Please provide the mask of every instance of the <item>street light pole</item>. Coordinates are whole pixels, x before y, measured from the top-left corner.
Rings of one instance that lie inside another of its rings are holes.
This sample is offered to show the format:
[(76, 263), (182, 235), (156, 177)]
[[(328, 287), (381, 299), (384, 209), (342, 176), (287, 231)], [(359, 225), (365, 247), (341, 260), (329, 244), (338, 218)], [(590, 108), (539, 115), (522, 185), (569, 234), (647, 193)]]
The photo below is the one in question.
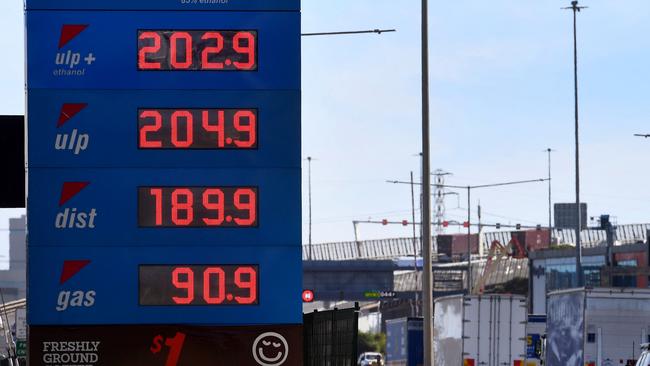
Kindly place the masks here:
[(422, 239), (423, 261), (423, 282), (422, 286), (423, 298), (423, 332), (424, 366), (433, 366), (434, 362), (433, 343), (433, 292), (432, 269), (431, 202), (430, 167), (429, 93), (428, 42), (428, 0), (421, 0), (421, 37), (422, 47), (421, 51), (422, 81), (422, 174), (422, 194), (423, 198), (422, 213)]
[(468, 281), (467, 283), (468, 295), (472, 294), (472, 270), (471, 263), (472, 265), (471, 256), (471, 221), (470, 223), (471, 217), (471, 186), (467, 186), (467, 203), (468, 207), (467, 214), (467, 242), (468, 264), (468, 268), (467, 275)]
[(309, 214), (308, 212), (309, 218), (308, 238), (309, 252), (309, 260), (312, 261), (312, 203), (311, 180), (311, 166), (312, 156), (307, 157), (308, 163), (308, 206)]
[(548, 154), (548, 218), (549, 240), (548, 244), (550, 248), (552, 242), (553, 233), (552, 216), (552, 196), (551, 173), (551, 154), (554, 150), (548, 147), (546, 151)]
[(587, 7), (582, 7), (578, 6), (578, 0), (571, 1), (571, 7), (564, 9), (571, 9), (573, 12), (573, 29), (574, 51), (574, 96), (575, 118), (575, 180), (576, 202), (576, 225), (575, 229), (576, 243), (576, 264), (577, 286), (580, 287), (584, 286), (584, 279), (582, 267), (582, 260), (581, 229), (580, 185), (579, 156), (579, 122), (578, 87), (578, 74), (577, 51), (577, 13)]

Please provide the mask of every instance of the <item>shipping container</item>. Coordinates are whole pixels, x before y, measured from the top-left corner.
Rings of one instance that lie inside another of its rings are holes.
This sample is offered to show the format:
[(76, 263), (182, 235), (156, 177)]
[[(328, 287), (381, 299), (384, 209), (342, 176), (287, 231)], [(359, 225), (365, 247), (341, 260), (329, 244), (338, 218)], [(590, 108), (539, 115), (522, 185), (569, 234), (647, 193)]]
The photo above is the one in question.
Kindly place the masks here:
[(525, 366), (526, 346), (527, 302), (525, 296), (513, 295), (465, 296), (458, 295), (435, 299), (433, 347), (434, 346), (435, 366)]
[(595, 288), (593, 289), (574, 289), (551, 292), (548, 296), (546, 361), (548, 366), (605, 366), (634, 365), (639, 355), (639, 345), (649, 341), (650, 327), (650, 289)]
[(423, 318), (410, 317), (388, 320), (386, 322), (387, 339), (386, 344), (386, 366), (419, 366), (423, 365)]
[[(453, 234), (451, 235), (439, 235), (436, 237), (437, 251), (439, 254), (443, 254), (451, 258), (457, 259), (460, 258), (466, 258), (467, 256), (468, 247), (467, 242), (468, 238), (467, 234)], [(470, 237), (471, 250), (472, 254), (479, 254), (478, 246), (479, 238), (478, 234), (472, 234)]]

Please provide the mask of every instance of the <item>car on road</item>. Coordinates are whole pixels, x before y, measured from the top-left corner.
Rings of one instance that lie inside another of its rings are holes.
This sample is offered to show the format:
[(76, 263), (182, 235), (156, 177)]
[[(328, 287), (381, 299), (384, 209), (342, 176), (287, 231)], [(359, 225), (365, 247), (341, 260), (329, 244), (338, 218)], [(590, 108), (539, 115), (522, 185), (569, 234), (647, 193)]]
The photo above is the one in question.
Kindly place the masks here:
[(646, 343), (641, 346), (642, 352), (640, 357), (636, 364), (636, 366), (650, 366), (650, 343)]
[(381, 353), (373, 352), (363, 352), (359, 357), (357, 364), (357, 366), (384, 366), (384, 361)]

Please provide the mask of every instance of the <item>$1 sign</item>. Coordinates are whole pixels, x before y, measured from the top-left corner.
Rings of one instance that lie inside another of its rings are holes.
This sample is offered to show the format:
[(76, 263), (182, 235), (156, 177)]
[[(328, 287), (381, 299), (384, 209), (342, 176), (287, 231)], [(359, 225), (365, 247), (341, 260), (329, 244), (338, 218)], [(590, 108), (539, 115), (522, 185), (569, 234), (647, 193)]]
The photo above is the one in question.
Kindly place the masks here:
[(164, 345), (170, 348), (165, 365), (166, 366), (177, 366), (180, 356), (186, 335), (178, 331), (173, 338), (167, 338), (165, 341), (162, 335), (158, 335), (153, 338), (152, 345), (150, 348), (150, 350), (154, 355), (160, 353), (163, 347), (163, 339), (164, 341)]

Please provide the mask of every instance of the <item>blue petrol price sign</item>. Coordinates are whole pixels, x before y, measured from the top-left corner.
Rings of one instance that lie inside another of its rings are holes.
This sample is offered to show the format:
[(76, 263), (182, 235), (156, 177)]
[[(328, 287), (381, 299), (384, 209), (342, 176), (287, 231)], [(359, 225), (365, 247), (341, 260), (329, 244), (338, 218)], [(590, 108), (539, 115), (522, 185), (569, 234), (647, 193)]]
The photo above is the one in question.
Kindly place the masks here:
[(263, 91), (165, 90), (161, 91), (141, 90), (114, 91), (100, 90), (89, 92), (85, 90), (49, 90), (37, 89), (29, 91), (28, 112), (31, 124), (28, 132), (30, 167), (98, 167), (107, 168), (128, 165), (133, 167), (226, 168), (267, 167), (300, 168), (300, 91)]
[(300, 38), (299, 12), (195, 12), (151, 11), (145, 13), (134, 11), (111, 12), (107, 11), (69, 11), (65, 12), (31, 11), (26, 14), (27, 29), (33, 32), (27, 52), (27, 66), (30, 71), (29, 84), (32, 88), (61, 88), (86, 89), (90, 85), (95, 89), (190, 89), (229, 90), (252, 89), (258, 90), (281, 89), (299, 90), (300, 86)]
[(30, 0), (26, 2), (28, 134), (28, 241), (30, 363), (37, 365), (224, 365), (236, 362), (246, 365), (276, 366), (301, 364), (300, 101), (300, 17), (298, 0), (140, 0), (128, 1)]

